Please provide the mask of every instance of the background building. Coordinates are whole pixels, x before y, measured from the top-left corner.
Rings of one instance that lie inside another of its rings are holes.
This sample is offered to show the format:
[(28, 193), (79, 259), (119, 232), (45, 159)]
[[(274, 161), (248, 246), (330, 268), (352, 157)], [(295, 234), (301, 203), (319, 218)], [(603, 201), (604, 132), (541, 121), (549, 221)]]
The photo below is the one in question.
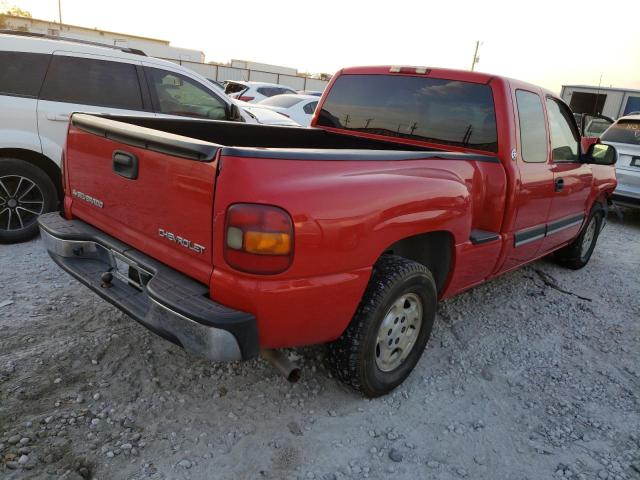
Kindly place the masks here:
[(182, 48), (171, 46), (169, 41), (95, 29), (31, 18), (2, 14), (3, 29), (24, 31), (28, 32), (96, 42), (142, 50), (148, 55), (173, 60), (181, 60), (197, 62), (204, 62), (205, 58), (203, 51)]
[(323, 74), (311, 76), (302, 75), (294, 68), (285, 67), (243, 60), (232, 60), (228, 65), (214, 62), (205, 63), (205, 54), (201, 51), (171, 46), (169, 41), (72, 25), (10, 14), (0, 14), (0, 29), (25, 31), (33, 33), (101, 43), (142, 50), (146, 55), (168, 60), (185, 66), (208, 78), (218, 81), (233, 80), (258, 81), (287, 85), (297, 90), (316, 90), (323, 91), (331, 77)]
[(608, 116), (615, 119), (633, 112), (640, 111), (640, 90), (605, 87), (573, 85), (562, 86), (561, 97), (571, 108), (575, 113), (600, 114)]

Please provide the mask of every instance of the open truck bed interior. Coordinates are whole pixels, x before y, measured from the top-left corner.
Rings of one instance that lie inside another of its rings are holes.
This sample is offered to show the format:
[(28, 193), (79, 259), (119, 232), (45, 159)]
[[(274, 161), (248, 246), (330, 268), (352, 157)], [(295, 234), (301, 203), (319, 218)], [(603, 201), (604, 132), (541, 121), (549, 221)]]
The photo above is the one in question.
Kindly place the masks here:
[(434, 157), (467, 160), (498, 161), (496, 157), (489, 155), (444, 152), (436, 149), (395, 142), (358, 137), (353, 135), (330, 132), (322, 129), (248, 124), (244, 123), (193, 119), (176, 119), (103, 115), (74, 114), (72, 120), (74, 127), (127, 144), (196, 160), (211, 161), (220, 149), (224, 148), (224, 155), (305, 160), (407, 160)]

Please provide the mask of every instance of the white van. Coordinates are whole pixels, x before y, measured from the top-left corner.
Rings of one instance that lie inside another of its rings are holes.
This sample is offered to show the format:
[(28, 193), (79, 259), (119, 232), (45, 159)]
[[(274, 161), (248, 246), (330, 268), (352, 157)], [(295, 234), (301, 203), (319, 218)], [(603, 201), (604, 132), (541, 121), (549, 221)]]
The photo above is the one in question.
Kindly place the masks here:
[(145, 56), (142, 51), (28, 33), (6, 31), (0, 34), (0, 161), (0, 244), (27, 240), (38, 232), (36, 219), (40, 214), (57, 209), (61, 197), (61, 156), (70, 114), (77, 111), (143, 116), (188, 116), (206, 119), (255, 122), (256, 118), (243, 111), (217, 87), (198, 74), (173, 63)]

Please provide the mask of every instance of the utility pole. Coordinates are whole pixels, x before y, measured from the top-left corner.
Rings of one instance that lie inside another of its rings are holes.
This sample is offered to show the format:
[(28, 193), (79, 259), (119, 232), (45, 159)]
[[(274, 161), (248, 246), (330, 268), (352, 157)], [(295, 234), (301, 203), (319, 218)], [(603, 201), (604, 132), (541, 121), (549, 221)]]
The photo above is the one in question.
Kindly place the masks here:
[(473, 54), (473, 59), (471, 67), (471, 71), (474, 71), (475, 65), (479, 62), (479, 58), (478, 53), (479, 47), (481, 42), (478, 40), (477, 42), (476, 40), (474, 55)]
[(58, 0), (58, 4), (59, 18), (59, 23), (62, 30), (62, 22), (61, 5), (61, 0)]

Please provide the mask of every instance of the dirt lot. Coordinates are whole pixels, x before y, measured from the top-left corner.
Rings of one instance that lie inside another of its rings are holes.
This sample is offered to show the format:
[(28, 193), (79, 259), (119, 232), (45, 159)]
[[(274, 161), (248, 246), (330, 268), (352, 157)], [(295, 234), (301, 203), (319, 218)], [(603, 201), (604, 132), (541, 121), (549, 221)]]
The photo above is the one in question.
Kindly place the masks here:
[(405, 384), (393, 394), (377, 400), (365, 400), (334, 381), (323, 366), (321, 346), (293, 352), (304, 366), (303, 381), (292, 386), (263, 361), (218, 365), (188, 356), (180, 349), (151, 334), (58, 269), (43, 252), (40, 241), (0, 248), (0, 478), (133, 479), (283, 479), (405, 478), (436, 479), (639, 479), (640, 469), (640, 213), (629, 212), (624, 221), (610, 219), (589, 266), (578, 272), (565, 270), (543, 260), (441, 304), (434, 334), (418, 367)]

